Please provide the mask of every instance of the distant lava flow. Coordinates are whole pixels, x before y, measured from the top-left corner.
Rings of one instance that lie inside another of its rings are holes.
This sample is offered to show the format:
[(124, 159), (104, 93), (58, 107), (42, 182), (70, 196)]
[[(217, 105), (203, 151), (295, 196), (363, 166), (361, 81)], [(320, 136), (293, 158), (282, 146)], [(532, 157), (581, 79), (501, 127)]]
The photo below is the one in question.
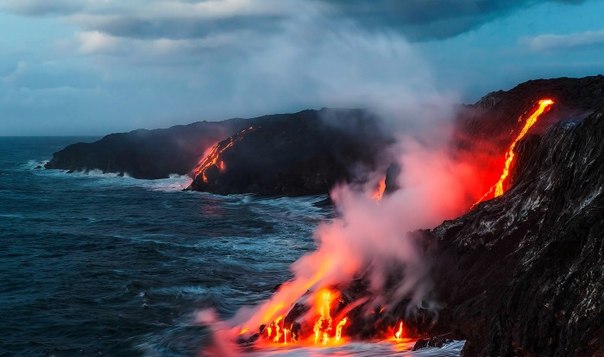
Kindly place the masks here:
[(372, 198), (372, 199), (376, 201), (380, 201), (382, 199), (386, 189), (386, 177), (384, 176), (378, 183), (378, 184), (373, 193)]
[(229, 138), (214, 145), (207, 150), (206, 151), (194, 170), (194, 178), (201, 176), (201, 178), (204, 183), (208, 183), (208, 170), (214, 167), (218, 169), (221, 172), (226, 170), (226, 164), (222, 159), (222, 155), (225, 151), (233, 146), (237, 141), (241, 140), (246, 133), (255, 129), (251, 126), (243, 130)]
[(505, 163), (500, 177), (496, 184), (490, 188), (488, 192), (476, 203), (479, 203), (483, 201), (493, 194), (493, 198), (503, 195), (504, 191), (503, 185), (509, 174), (510, 167), (514, 160), (515, 154), (514, 150), (518, 142), (524, 138), (528, 132), (537, 122), (542, 114), (549, 110), (554, 103), (553, 99), (543, 99), (538, 102), (538, 106), (527, 119), (522, 129), (508, 148), (505, 155)]

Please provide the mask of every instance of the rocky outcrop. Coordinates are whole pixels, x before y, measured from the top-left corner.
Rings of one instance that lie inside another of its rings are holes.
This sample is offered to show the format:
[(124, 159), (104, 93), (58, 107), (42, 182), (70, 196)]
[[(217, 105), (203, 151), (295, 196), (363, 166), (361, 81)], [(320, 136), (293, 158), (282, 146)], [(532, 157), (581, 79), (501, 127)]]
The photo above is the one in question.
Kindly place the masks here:
[(458, 119), (458, 125), (461, 143), (466, 143), (463, 139), (474, 142), (479, 141), (485, 141), (491, 144), (497, 138), (497, 143), (505, 146), (509, 143), (510, 132), (517, 127), (519, 117), (526, 114), (539, 99), (546, 98), (553, 99), (556, 104), (545, 120), (541, 120), (531, 131), (533, 133), (542, 134), (556, 122), (563, 119), (582, 117), (594, 110), (601, 102), (604, 95), (604, 75), (582, 78), (563, 78), (531, 80), (521, 84), (508, 91), (500, 91), (489, 93), (473, 105), (465, 106)]
[(244, 193), (255, 193), (263, 195), (299, 195), (326, 194), (337, 182), (348, 182), (363, 181), (364, 174), (374, 170), (387, 162), (385, 150), (394, 140), (381, 129), (377, 119), (364, 110), (323, 109), (319, 111), (308, 110), (288, 115), (276, 115), (256, 120), (244, 131), (218, 144), (220, 154), (215, 163), (201, 173), (197, 174), (190, 189), (221, 194)]
[(207, 182), (197, 176), (189, 189), (223, 194), (240, 193), (255, 193), (265, 195), (300, 195), (325, 194), (338, 182), (350, 182), (379, 166), (385, 149), (393, 140), (380, 127), (376, 118), (364, 110), (322, 109), (289, 114), (270, 115), (249, 119), (235, 119), (219, 122), (200, 122), (188, 125), (156, 130), (138, 130), (126, 133), (108, 135), (96, 142), (73, 144), (54, 154), (52, 159), (46, 165), (46, 169), (62, 169), (72, 171), (98, 170), (123, 174), (142, 179), (166, 178), (171, 174), (190, 174), (195, 176), (195, 167), (213, 145), (230, 146), (220, 156), (220, 160), (227, 170), (220, 170), (216, 165), (207, 171)]
[(434, 266), (433, 276), (437, 287), (437, 295), (443, 306), (438, 321), (430, 332), (435, 335), (451, 331), (459, 338), (468, 340), (463, 353), (467, 356), (604, 356), (604, 98), (600, 95), (600, 101), (590, 102), (593, 113), (583, 119), (573, 117), (560, 121), (541, 135), (533, 135), (519, 146), (517, 164), (514, 168), (511, 187), (503, 196), (480, 204), (463, 217), (444, 223), (429, 233), (433, 245), (430, 253)]
[(541, 99), (549, 98), (555, 101), (550, 111), (543, 115), (530, 131), (531, 135), (542, 135), (561, 120), (579, 120), (590, 114), (601, 102), (604, 95), (604, 75), (582, 78), (564, 78), (532, 80), (521, 84), (508, 91), (501, 91), (490, 93), (474, 104), (461, 108), (457, 120), (455, 141), (460, 153), (470, 155), (473, 162), (480, 162), (483, 176), (481, 181), (487, 186), (480, 188), (484, 193), (492, 183), (497, 181), (503, 164), (504, 154), (512, 139), (517, 134), (521, 127), (521, 117), (525, 118), (535, 108), (535, 104)]
[(147, 130), (141, 129), (127, 133), (111, 134), (93, 143), (79, 143), (70, 145), (58, 152), (53, 154), (53, 158), (44, 166), (48, 169), (60, 169), (74, 171), (87, 171), (96, 169), (105, 172), (127, 174), (135, 178), (148, 179), (166, 178), (171, 174), (187, 174), (195, 165), (206, 148), (231, 135), (242, 128), (248, 123), (242, 119), (234, 119), (220, 122), (199, 122), (187, 125), (175, 126), (168, 129)]

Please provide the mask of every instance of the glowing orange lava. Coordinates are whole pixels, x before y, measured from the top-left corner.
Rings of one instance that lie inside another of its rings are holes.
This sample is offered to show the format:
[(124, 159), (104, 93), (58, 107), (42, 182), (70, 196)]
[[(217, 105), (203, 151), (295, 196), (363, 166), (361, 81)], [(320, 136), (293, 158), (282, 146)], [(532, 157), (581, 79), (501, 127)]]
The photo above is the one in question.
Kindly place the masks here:
[(207, 170), (214, 166), (218, 167), (220, 171), (224, 171), (224, 162), (222, 161), (219, 162), (220, 156), (223, 152), (234, 145), (234, 141), (233, 138), (229, 138), (225, 145), (223, 141), (212, 146), (208, 154), (206, 154), (200, 162), (195, 170), (195, 177), (201, 175), (203, 182), (208, 183)]
[(341, 341), (342, 337), (342, 329), (344, 326), (348, 321), (348, 320), (345, 316), (345, 318), (341, 320), (338, 324), (336, 328), (335, 341), (337, 343)]
[[(343, 343), (345, 339), (343, 333), (343, 329), (349, 321), (348, 317), (344, 317), (334, 326), (334, 321), (331, 315), (331, 306), (334, 299), (338, 297), (339, 293), (330, 291), (327, 288), (315, 293), (313, 297), (315, 310), (318, 317), (313, 326), (312, 334), (303, 335), (299, 335), (300, 330), (295, 328), (293, 323), (285, 324), (283, 315), (278, 316), (273, 322), (265, 324), (265, 327), (262, 333), (264, 343), (268, 343), (272, 346), (282, 346), (290, 344), (305, 345), (310, 345), (331, 346)], [(245, 330), (244, 328), (241, 333)]]
[(386, 177), (383, 177), (378, 183), (378, 184), (372, 196), (372, 199), (376, 201), (380, 201), (383, 197), (386, 187)]
[(396, 340), (399, 341), (402, 339), (403, 333), (403, 322), (401, 321), (399, 325), (399, 327), (397, 331), (396, 331), (394, 335)]
[(214, 145), (206, 151), (194, 170), (194, 177), (201, 175), (202, 180), (204, 183), (208, 183), (208, 179), (207, 172), (210, 168), (215, 167), (222, 172), (226, 170), (226, 166), (225, 161), (221, 160), (221, 156), (226, 150), (230, 148), (238, 141), (242, 139), (245, 133), (254, 129), (252, 126), (243, 130), (231, 137)]
[(332, 296), (331, 298), (332, 293), (328, 290), (324, 290), (319, 293), (319, 310), (320, 318), (316, 322), (313, 328), (314, 335), (314, 339), (315, 343), (319, 343), (326, 345), (329, 341), (329, 334), (332, 329), (332, 318), (330, 312), (331, 308)]
[(509, 170), (510, 166), (514, 159), (514, 150), (517, 143), (524, 138), (530, 128), (537, 122), (539, 118), (550, 106), (554, 104), (554, 101), (550, 99), (543, 99), (539, 101), (539, 107), (530, 116), (526, 121), (524, 126), (521, 131), (516, 138), (512, 143), (506, 153), (506, 159), (504, 168), (501, 176), (498, 182), (496, 183), (494, 196), (497, 197), (501, 196), (503, 193), (503, 183), (509, 174)]
[(511, 144), (505, 154), (505, 164), (501, 176), (497, 182), (476, 204), (481, 202), (487, 198), (493, 192), (493, 198), (503, 195), (504, 191), (503, 185), (509, 174), (510, 167), (514, 160), (515, 155), (514, 150), (518, 142), (522, 140), (539, 119), (542, 114), (548, 110), (555, 102), (551, 99), (543, 99), (538, 102), (538, 107), (527, 119), (522, 129)]

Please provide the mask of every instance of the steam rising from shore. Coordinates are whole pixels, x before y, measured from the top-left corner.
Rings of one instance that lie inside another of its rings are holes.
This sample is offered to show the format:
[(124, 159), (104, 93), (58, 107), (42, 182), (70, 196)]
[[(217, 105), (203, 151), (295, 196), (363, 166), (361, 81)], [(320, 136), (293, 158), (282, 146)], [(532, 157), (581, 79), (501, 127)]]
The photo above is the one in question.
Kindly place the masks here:
[[(317, 248), (292, 264), (293, 279), (284, 283), (269, 300), (255, 307), (242, 308), (227, 324), (232, 341), (241, 330), (256, 332), (260, 326), (286, 314), (296, 302), (307, 302), (320, 288), (343, 288), (361, 276), (369, 281), (370, 296), (365, 307), (392, 307), (405, 298), (411, 301), (410, 306), (430, 306), (431, 279), (428, 275), (429, 264), (422, 255), (413, 232), (419, 229), (434, 227), (445, 219), (454, 217), (467, 209), (476, 198), (468, 189), (474, 181), (474, 168), (451, 154), (449, 143), (451, 136), (455, 97), (449, 94), (441, 95), (431, 85), (430, 72), (409, 43), (399, 36), (350, 31), (339, 32), (332, 26), (333, 31), (320, 38), (313, 57), (298, 70), (314, 79), (323, 94), (342, 106), (362, 106), (371, 110), (382, 118), (385, 130), (396, 133), (397, 142), (391, 149), (379, 170), (369, 175), (369, 182), (363, 187), (342, 184), (332, 190), (331, 195), (339, 214), (334, 220), (320, 224), (314, 235)], [(268, 61), (281, 71), (274, 78), (279, 79), (288, 74), (290, 66), (300, 64), (294, 40), (308, 29), (309, 18), (295, 24), (274, 44), (281, 50), (285, 49), (289, 56), (274, 58), (268, 53)], [(379, 201), (373, 200), (373, 190), (385, 175), (387, 166), (394, 161), (402, 170), (396, 179), (398, 190), (386, 195)], [(387, 289), (386, 278), (391, 275), (393, 268), (402, 270), (398, 281)], [(371, 61), (362, 62), (369, 56)]]

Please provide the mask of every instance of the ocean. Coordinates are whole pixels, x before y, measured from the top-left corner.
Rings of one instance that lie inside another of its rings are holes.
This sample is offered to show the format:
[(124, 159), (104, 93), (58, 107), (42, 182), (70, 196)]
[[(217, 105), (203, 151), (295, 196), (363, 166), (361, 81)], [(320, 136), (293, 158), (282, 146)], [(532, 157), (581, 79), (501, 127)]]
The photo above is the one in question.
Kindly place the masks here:
[[(314, 248), (313, 231), (317, 224), (333, 216), (333, 209), (314, 204), (326, 198), (322, 196), (295, 198), (261, 198), (248, 195), (219, 196), (205, 193), (182, 191), (191, 181), (187, 176), (174, 176), (168, 179), (148, 181), (97, 172), (68, 174), (62, 171), (41, 169), (40, 165), (56, 151), (71, 143), (95, 141), (92, 137), (6, 137), (0, 139), (0, 356), (196, 356), (211, 340), (208, 329), (195, 322), (195, 312), (208, 308), (214, 308), (222, 318), (229, 318), (242, 306), (255, 304), (269, 297), (277, 285), (290, 277), (289, 265), (306, 252)], [(329, 351), (310, 349), (251, 352), (254, 356), (271, 355), (402, 355), (383, 344), (359, 343)], [(463, 343), (455, 343), (442, 350), (425, 350), (416, 356), (458, 355)]]

